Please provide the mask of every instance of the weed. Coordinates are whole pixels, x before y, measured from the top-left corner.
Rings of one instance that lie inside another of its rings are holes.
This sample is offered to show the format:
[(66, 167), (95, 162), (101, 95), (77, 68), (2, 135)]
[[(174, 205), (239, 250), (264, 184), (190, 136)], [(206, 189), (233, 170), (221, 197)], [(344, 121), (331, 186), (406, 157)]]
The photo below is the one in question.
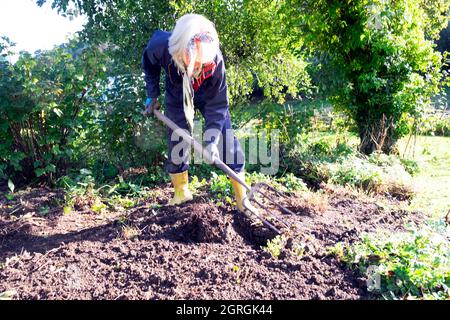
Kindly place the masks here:
[(410, 225), (407, 232), (396, 234), (367, 234), (363, 236), (361, 243), (346, 248), (342, 243), (337, 244), (331, 251), (350, 266), (355, 267), (362, 273), (366, 274), (369, 268), (381, 279), (380, 287), (373, 289), (375, 294), (379, 294), (386, 299), (422, 298), (427, 299), (448, 299), (450, 295), (450, 242), (449, 238), (450, 228), (444, 221), (440, 220), (427, 223), (419, 228)]
[(304, 256), (304, 255), (306, 251), (306, 245), (302, 243), (295, 243), (292, 248), (293, 253), (298, 256), (300, 257)]
[(212, 177), (210, 183), (210, 191), (215, 198), (218, 199), (226, 199), (231, 198), (232, 194), (232, 187), (231, 183), (229, 179), (225, 174), (221, 174), (219, 175), (214, 172), (212, 172)]
[(239, 266), (235, 265), (233, 265), (233, 269), (232, 267), (233, 272), (235, 275), (236, 283), (239, 284), (240, 284), (241, 280), (240, 278), (240, 274), (241, 274)]
[(115, 210), (122, 208), (127, 209), (134, 207), (140, 202), (140, 199), (148, 197), (150, 192), (148, 187), (144, 187), (130, 181), (126, 181), (122, 176), (118, 176), (116, 183), (109, 184), (105, 184), (98, 186), (91, 175), (89, 170), (82, 169), (79, 174), (75, 179), (65, 176), (58, 180), (58, 185), (66, 190), (65, 200), (63, 205), (67, 214), (73, 209), (80, 210), (91, 210), (96, 213), (101, 213), (109, 207)]
[(101, 213), (106, 209), (106, 205), (102, 202), (100, 198), (96, 197), (93, 203), (91, 208), (94, 213)]
[(200, 180), (197, 175), (193, 175), (189, 184), (189, 189), (193, 192), (195, 193), (197, 190), (203, 187), (207, 184), (206, 179), (204, 178)]
[(266, 247), (262, 247), (263, 250), (269, 253), (270, 253), (273, 258), (278, 259), (281, 253), (281, 252), (285, 245), (286, 240), (284, 236), (279, 235), (277, 236), (271, 240), (267, 240), (267, 245)]
[(326, 252), (330, 255), (334, 255), (338, 258), (342, 260), (344, 260), (345, 254), (345, 248), (344, 243), (340, 242), (339, 242), (333, 246), (328, 248)]
[(128, 240), (133, 240), (138, 238), (141, 234), (141, 230), (138, 229), (138, 228), (126, 225), (123, 225), (122, 228), (122, 233), (124, 238)]
[(64, 206), (63, 209), (64, 214), (68, 215), (69, 214), (72, 212), (72, 207), (70, 206)]
[(419, 172), (420, 174), (420, 168), (418, 162), (412, 159), (408, 159), (402, 158), (400, 160), (405, 169), (409, 174), (413, 176), (418, 174)]

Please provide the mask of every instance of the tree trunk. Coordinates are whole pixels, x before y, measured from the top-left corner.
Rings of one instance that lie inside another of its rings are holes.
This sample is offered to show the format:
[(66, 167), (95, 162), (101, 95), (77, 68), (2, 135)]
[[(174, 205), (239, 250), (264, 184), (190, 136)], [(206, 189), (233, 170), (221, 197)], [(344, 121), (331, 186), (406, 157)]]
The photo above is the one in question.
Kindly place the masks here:
[(364, 154), (368, 155), (376, 151), (385, 153), (389, 154), (395, 151), (395, 145), (397, 141), (395, 134), (394, 122), (391, 117), (387, 117), (383, 114), (380, 120), (376, 122), (368, 123), (362, 123), (358, 125), (359, 129), (359, 134), (360, 140), (359, 151)]

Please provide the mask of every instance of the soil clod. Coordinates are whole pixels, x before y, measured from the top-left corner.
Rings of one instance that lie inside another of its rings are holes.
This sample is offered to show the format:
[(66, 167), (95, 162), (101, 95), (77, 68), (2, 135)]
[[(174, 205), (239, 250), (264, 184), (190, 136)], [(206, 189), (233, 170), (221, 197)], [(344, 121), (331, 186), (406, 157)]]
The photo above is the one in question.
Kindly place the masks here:
[(206, 204), (197, 205), (196, 210), (192, 212), (177, 230), (182, 240), (186, 242), (205, 243), (223, 243), (226, 241), (229, 222), (223, 213), (218, 211), (217, 209)]

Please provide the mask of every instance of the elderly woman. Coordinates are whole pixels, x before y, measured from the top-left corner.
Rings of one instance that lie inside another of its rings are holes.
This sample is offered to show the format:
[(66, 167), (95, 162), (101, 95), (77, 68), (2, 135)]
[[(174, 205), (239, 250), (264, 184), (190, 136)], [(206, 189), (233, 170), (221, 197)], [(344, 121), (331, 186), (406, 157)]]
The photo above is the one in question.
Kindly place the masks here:
[[(159, 107), (158, 98), (160, 94), (160, 79), (161, 67), (165, 72), (165, 114), (181, 128), (192, 131), (194, 114), (194, 108), (199, 110), (205, 120), (206, 131), (209, 135), (205, 142), (207, 150), (214, 156), (218, 156), (243, 179), (244, 175), (244, 156), (238, 141), (233, 133), (229, 110), (225, 67), (223, 57), (219, 48), (219, 39), (213, 23), (203, 16), (195, 14), (189, 14), (180, 18), (172, 32), (156, 31), (151, 38), (144, 52), (142, 61), (147, 91), (146, 112), (151, 112)], [(193, 199), (192, 195), (188, 188), (188, 178), (189, 150), (185, 147), (179, 152), (176, 146), (183, 143), (179, 137), (173, 138), (169, 128), (169, 156), (164, 167), (170, 175), (175, 192), (169, 205), (177, 205)], [(231, 179), (235, 197), (237, 209), (249, 216), (257, 211), (250, 204), (246, 196), (246, 189), (235, 180)]]

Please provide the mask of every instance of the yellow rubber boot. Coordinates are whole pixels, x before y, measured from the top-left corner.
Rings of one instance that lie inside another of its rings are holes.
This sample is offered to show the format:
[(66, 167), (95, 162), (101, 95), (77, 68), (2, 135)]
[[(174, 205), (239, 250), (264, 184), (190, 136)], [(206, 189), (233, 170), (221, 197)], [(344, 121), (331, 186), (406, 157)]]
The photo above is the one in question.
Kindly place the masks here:
[(188, 171), (184, 171), (184, 172), (174, 174), (170, 174), (171, 180), (174, 187), (174, 197), (169, 201), (169, 205), (178, 205), (185, 202), (189, 201), (193, 199), (192, 193), (190, 191), (188, 187)]
[[(257, 209), (252, 205), (251, 204), (247, 197), (247, 191), (245, 187), (243, 186), (237, 181), (232, 178), (230, 178), (231, 183), (233, 188), (236, 202), (236, 206), (237, 210), (243, 213), (248, 217), (251, 218), (255, 213), (259, 216), (259, 213)], [(245, 181), (245, 172), (241, 172), (237, 174), (241, 180)]]

